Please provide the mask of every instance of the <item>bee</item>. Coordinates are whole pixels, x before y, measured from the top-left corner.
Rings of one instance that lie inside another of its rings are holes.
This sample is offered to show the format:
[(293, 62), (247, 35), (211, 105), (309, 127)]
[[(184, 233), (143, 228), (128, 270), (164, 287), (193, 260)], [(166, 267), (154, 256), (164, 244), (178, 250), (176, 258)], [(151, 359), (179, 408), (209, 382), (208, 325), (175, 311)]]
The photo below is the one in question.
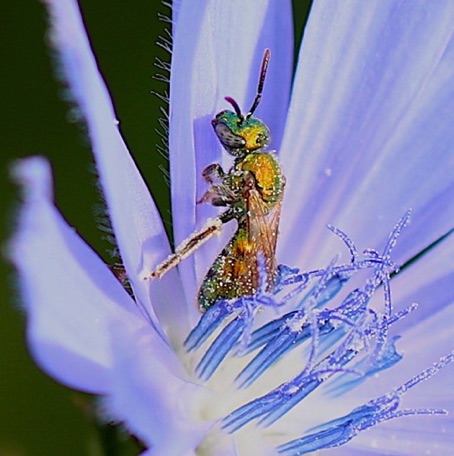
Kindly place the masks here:
[(266, 291), (273, 291), (276, 278), (277, 265), (275, 256), (281, 208), (285, 184), (285, 178), (274, 152), (264, 150), (270, 142), (270, 132), (265, 122), (252, 116), (260, 103), (270, 56), (270, 50), (266, 49), (263, 57), (256, 96), (249, 111), (244, 115), (236, 101), (230, 97), (224, 98), (234, 109), (219, 112), (212, 121), (214, 132), (225, 150), (234, 157), (234, 164), (226, 173), (218, 163), (209, 165), (202, 173), (203, 178), (210, 186), (199, 201), (226, 208), (220, 216), (209, 220), (203, 228), (190, 236), (177, 247), (174, 253), (165, 260), (150, 274), (151, 278), (159, 277), (182, 261), (213, 236), (220, 233), (224, 224), (236, 219), (237, 227), (232, 238), (217, 257), (205, 276), (198, 293), (198, 302), (200, 310), (204, 312), (218, 301), (254, 295), (257, 291), (261, 281), (265, 279)]

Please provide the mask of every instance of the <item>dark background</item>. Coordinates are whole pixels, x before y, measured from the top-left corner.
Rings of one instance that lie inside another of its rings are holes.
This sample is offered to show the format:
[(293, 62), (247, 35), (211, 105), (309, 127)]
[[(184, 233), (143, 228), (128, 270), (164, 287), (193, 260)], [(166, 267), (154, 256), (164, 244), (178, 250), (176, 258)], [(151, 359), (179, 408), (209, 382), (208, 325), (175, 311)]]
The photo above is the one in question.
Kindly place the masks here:
[[(16, 158), (39, 154), (48, 157), (53, 167), (56, 203), (70, 224), (75, 226), (81, 236), (104, 257), (109, 246), (98, 229), (96, 214), (99, 208), (92, 157), (87, 140), (80, 125), (71, 121), (68, 104), (63, 101), (62, 86), (55, 80), (53, 59), (46, 43), (46, 12), (39, 0), (1, 0), (0, 5), (0, 174), (0, 244), (4, 245), (14, 226), (14, 214), (19, 202), (18, 190), (9, 180), (8, 167)], [(112, 430), (96, 427), (86, 419), (80, 403), (86, 403), (87, 398), (59, 385), (36, 368), (28, 355), (24, 341), (25, 319), (16, 296), (13, 269), (0, 258), (0, 456), (57, 455), (131, 455), (137, 453), (137, 447), (122, 442), (122, 436), (112, 435)], [(157, 56), (168, 61), (170, 57), (155, 44), (166, 25), (158, 19), (158, 12), (169, 15), (170, 11), (157, 0), (119, 0), (99, 1), (80, 0), (84, 18), (99, 65), (110, 89), (126, 141), (156, 200), (165, 220), (169, 223), (169, 192), (161, 169), (167, 162), (159, 153), (156, 146), (160, 140), (156, 133), (161, 103), (150, 91), (164, 92), (166, 85), (153, 79), (155, 73), (154, 60)], [(295, 41), (299, 43), (308, 8), (308, 1), (296, 1), (295, 25), (297, 30)], [(120, 453), (106, 449), (101, 442), (105, 436), (109, 439), (119, 439)]]

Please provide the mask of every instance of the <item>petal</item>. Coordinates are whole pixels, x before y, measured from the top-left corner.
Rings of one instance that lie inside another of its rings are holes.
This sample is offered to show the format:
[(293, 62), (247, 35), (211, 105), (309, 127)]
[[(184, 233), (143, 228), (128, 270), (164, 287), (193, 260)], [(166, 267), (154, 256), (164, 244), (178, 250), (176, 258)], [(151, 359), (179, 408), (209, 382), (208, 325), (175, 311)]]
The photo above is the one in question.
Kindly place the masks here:
[(399, 260), (405, 261), (452, 228), (454, 209), (452, 198), (454, 187), (452, 176), (454, 137), (450, 114), (454, 108), (454, 43), (452, 38), (454, 26), (454, 5), (448, 1), (440, 1), (430, 7), (423, 1), (352, 1), (316, 2), (313, 7), (302, 47), (283, 147), (282, 158), (288, 180), (287, 195), (282, 218), (282, 260), (293, 264), (300, 258), (315, 258), (324, 265), (339, 247), (338, 241), (321, 228), (327, 223), (335, 224), (348, 233), (362, 248), (369, 247), (380, 248), (393, 224), (409, 208), (414, 208), (411, 238), (397, 247)]
[[(218, 162), (227, 170), (233, 162), (226, 152), (222, 150), (211, 128), (211, 119), (221, 110), (230, 108), (223, 97), (233, 96), (245, 112), (250, 106), (256, 93), (261, 59), (265, 48), (271, 48), (272, 54), (262, 102), (257, 111), (257, 116), (264, 119), (270, 127), (274, 138), (273, 147), (279, 148), (287, 109), (291, 77), (293, 42), (291, 8), (290, 1), (275, 2), (270, 0), (261, 0), (250, 3), (237, 0), (227, 2), (220, 0), (210, 2), (200, 1), (182, 2), (174, 35), (174, 46), (172, 63), (170, 105), (170, 163), (175, 241), (179, 243), (196, 229), (201, 227), (208, 218), (218, 214), (219, 210), (207, 205), (195, 205), (197, 201), (208, 188), (208, 184), (202, 181), (201, 172), (209, 163)], [(233, 228), (229, 227), (219, 241), (211, 241), (192, 257), (186, 260), (180, 268), (186, 293), (191, 297), (195, 296), (195, 287), (201, 280), (207, 268)]]
[(109, 325), (112, 319), (121, 319), (127, 326), (136, 327), (144, 325), (145, 321), (134, 303), (117, 280), (100, 259), (76, 234), (73, 228), (69, 227), (52, 204), (50, 170), (47, 162), (40, 158), (33, 158), (20, 162), (14, 169), (15, 176), (25, 187), (25, 201), (21, 213), (18, 231), (10, 246), (10, 255), (19, 272), (19, 282), (28, 318), (27, 334), (29, 346), (35, 359), (42, 368), (59, 381), (71, 387), (95, 393), (107, 393), (110, 384), (109, 373), (112, 363), (110, 346)]
[[(360, 449), (352, 448), (352, 447), (351, 443), (350, 445), (345, 445), (340, 447), (335, 450), (336, 451), (335, 456), (366, 456), (371, 455), (369, 456), (377, 455), (377, 453), (369, 449)], [(380, 449), (380, 453), (378, 453), (381, 456), (383, 455), (383, 451), (384, 450)]]
[[(434, 416), (429, 418), (419, 417), (405, 417), (401, 419), (397, 419), (392, 422), (377, 426), (377, 428), (364, 432), (351, 442), (351, 447), (358, 448), (362, 455), (369, 455), (382, 456), (384, 448), (389, 454), (396, 455), (405, 455), (409, 456), (418, 455), (435, 455), (452, 454), (452, 450), (454, 446), (454, 440), (452, 437), (453, 426), (447, 429), (445, 424), (446, 416)], [(428, 429), (425, 425), (428, 421), (433, 424), (433, 429)], [(414, 426), (412, 430), (407, 429), (411, 422)], [(418, 421), (424, 421), (417, 427)], [(434, 431), (438, 426), (438, 431)]]
[(109, 411), (116, 417), (124, 421), (129, 430), (143, 440), (151, 449), (150, 455), (178, 456), (188, 454), (196, 448), (211, 424), (201, 421), (197, 416), (197, 404), (207, 391), (185, 379), (184, 373), (179, 369), (175, 369), (175, 355), (166, 345), (156, 343), (155, 337), (147, 328), (137, 331), (132, 330), (124, 325), (115, 325), (113, 342), (115, 356), (113, 393), (106, 404)]
[[(184, 297), (175, 270), (165, 279), (151, 283), (143, 280), (143, 271), (151, 271), (161, 258), (170, 252), (169, 244), (158, 211), (134, 162), (129, 154), (118, 128), (118, 123), (106, 88), (93, 57), (76, 2), (69, 0), (47, 0), (52, 20), (51, 38), (60, 55), (62, 66), (73, 96), (80, 108), (87, 125), (97, 164), (101, 182), (121, 256), (138, 301), (144, 307), (156, 326), (159, 327), (154, 311), (166, 327), (186, 333), (189, 327)], [(151, 308), (150, 295), (153, 299)]]
[[(454, 234), (435, 247), (417, 261), (401, 272), (391, 282), (393, 300), (397, 309), (407, 306), (414, 302), (419, 304), (418, 309), (396, 325), (396, 331), (401, 333), (418, 324), (423, 324), (426, 319), (449, 306), (454, 305), (454, 270), (453, 266), (454, 250)], [(454, 346), (453, 338), (448, 338), (444, 347), (446, 351), (450, 351)]]

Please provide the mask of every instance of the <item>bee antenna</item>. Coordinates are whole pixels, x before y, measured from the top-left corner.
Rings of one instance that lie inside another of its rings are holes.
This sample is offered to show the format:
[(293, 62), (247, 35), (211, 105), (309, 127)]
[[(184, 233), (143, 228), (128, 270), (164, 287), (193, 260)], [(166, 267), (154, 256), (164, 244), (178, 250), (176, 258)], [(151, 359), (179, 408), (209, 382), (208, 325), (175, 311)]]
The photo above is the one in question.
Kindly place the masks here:
[(225, 100), (231, 104), (241, 123), (244, 121), (244, 116), (241, 112), (241, 110), (238, 104), (233, 98), (229, 97), (225, 97)]
[(259, 104), (261, 99), (265, 80), (266, 75), (271, 54), (270, 49), (265, 49), (264, 55), (262, 61), (259, 80), (256, 96), (252, 105), (249, 111), (245, 117), (247, 119), (249, 119), (255, 111)]

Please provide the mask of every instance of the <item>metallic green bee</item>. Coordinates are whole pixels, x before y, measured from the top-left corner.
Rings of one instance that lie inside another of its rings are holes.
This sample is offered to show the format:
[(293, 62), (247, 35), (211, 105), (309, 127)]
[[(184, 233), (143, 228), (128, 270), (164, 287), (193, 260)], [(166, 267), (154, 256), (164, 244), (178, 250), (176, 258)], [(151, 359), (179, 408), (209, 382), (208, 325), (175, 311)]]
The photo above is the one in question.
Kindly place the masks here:
[[(285, 184), (285, 180), (275, 155), (271, 152), (262, 150), (270, 143), (270, 132), (264, 122), (252, 116), (259, 104), (261, 98), (271, 51), (267, 49), (263, 58), (256, 97), (249, 112), (244, 115), (234, 99), (225, 97), (235, 111), (224, 110), (211, 121), (215, 132), (225, 150), (235, 158), (234, 163), (228, 172), (224, 172), (219, 164), (209, 165), (203, 172), (203, 177), (211, 185), (199, 202), (208, 202), (213, 205), (228, 208), (218, 217), (209, 221), (202, 229), (194, 233), (187, 239), (163, 262), (151, 273), (151, 277), (160, 277), (199, 247), (214, 235), (220, 232), (223, 224), (235, 219), (238, 225), (235, 234), (216, 259), (206, 275), (198, 293), (199, 308), (203, 312), (219, 300), (253, 295), (258, 289), (261, 273), (266, 275), (267, 290), (271, 291), (274, 285), (277, 265), (275, 255), (281, 206)], [(260, 271), (259, 262), (262, 266)]]

